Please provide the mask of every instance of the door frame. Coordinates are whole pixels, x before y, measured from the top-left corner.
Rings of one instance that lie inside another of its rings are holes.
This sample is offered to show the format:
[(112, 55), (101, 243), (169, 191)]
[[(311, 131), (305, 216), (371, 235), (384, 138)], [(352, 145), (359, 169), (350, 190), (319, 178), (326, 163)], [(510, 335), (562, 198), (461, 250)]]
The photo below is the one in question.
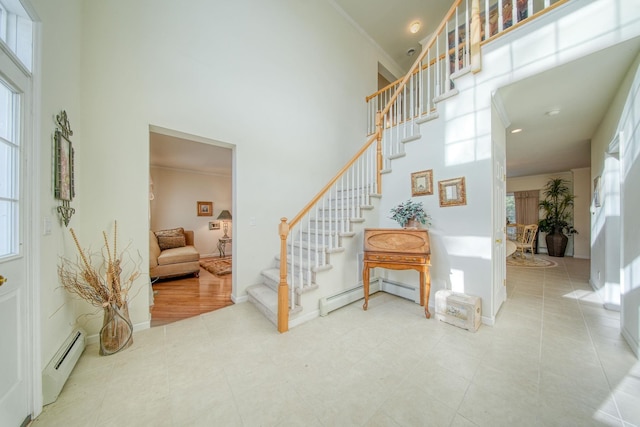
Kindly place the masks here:
[(42, 76), (41, 69), (42, 27), (41, 22), (35, 10), (28, 0), (19, 0), (32, 22), (32, 55), (33, 59), (31, 72), (25, 69), (13, 53), (3, 46), (0, 48), (28, 78), (22, 102), (24, 103), (21, 148), (22, 186), (21, 203), (23, 226), (21, 243), (25, 264), (24, 290), (26, 311), (24, 328), (27, 336), (24, 336), (26, 356), (24, 361), (26, 378), (28, 407), (31, 419), (35, 419), (42, 411), (43, 406), (42, 385), (41, 294), (40, 290), (41, 276), (41, 229), (40, 224), (42, 176), (41, 171), (42, 146), (38, 142), (42, 140), (42, 105), (41, 98)]

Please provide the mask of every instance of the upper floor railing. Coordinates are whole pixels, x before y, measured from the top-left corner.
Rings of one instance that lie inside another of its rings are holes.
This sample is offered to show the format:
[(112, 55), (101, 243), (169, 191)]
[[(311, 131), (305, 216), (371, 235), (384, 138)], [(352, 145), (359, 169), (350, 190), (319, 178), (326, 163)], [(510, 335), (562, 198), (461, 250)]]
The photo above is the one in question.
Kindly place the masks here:
[[(393, 127), (397, 124), (401, 125), (436, 112), (435, 104), (455, 88), (453, 79), (467, 71), (478, 72), (481, 67), (479, 53), (475, 58), (477, 62), (472, 64), (471, 43), (475, 34), (482, 45), (505, 33), (566, 2), (567, 0), (478, 0), (477, 5), (477, 23), (475, 28), (473, 20), (474, 13), (472, 0), (457, 1), (456, 11), (441, 24), (439, 33), (433, 42), (425, 44), (423, 50), (426, 54), (419, 65), (415, 64), (405, 77), (389, 84), (366, 98), (367, 108), (367, 135), (372, 135), (376, 132), (375, 123), (376, 113), (390, 104), (390, 111), (382, 117), (385, 128)], [(408, 137), (406, 127), (396, 129), (399, 137)], [(397, 91), (400, 102), (390, 102)]]
[(278, 331), (283, 332), (288, 330), (289, 311), (295, 309), (297, 299), (307, 287), (313, 287), (315, 274), (327, 266), (327, 254), (340, 250), (340, 238), (351, 233), (351, 225), (360, 218), (360, 210), (369, 205), (369, 197), (382, 193), (381, 174), (393, 157), (402, 153), (402, 140), (412, 136), (415, 122), (435, 116), (437, 102), (455, 93), (455, 78), (468, 71), (477, 72), (481, 69), (480, 45), (570, 0), (456, 0), (426, 43), (408, 73), (401, 79), (367, 97), (368, 117), (367, 142), (319, 193), (290, 221), (283, 217), (279, 226), (281, 245), (279, 258), (280, 276), (278, 291)]

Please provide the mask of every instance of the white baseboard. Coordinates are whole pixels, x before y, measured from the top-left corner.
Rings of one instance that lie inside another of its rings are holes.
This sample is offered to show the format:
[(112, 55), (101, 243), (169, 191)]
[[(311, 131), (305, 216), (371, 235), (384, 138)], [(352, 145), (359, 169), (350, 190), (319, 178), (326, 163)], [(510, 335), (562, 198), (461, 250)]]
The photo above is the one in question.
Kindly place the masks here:
[(231, 297), (232, 302), (235, 304), (246, 302), (250, 299), (249, 298), (248, 294), (243, 295), (239, 297), (236, 297), (236, 296), (232, 294)]

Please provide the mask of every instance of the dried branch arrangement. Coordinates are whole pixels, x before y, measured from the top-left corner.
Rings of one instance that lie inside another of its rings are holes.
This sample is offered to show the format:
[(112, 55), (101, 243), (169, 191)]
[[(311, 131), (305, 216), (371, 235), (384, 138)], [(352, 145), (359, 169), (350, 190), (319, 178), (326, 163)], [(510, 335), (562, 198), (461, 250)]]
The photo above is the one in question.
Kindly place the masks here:
[[(128, 293), (133, 283), (140, 274), (139, 265), (133, 262), (129, 263), (130, 267), (125, 280), (121, 281), (123, 258), (129, 254), (126, 248), (118, 257), (117, 250), (117, 221), (114, 226), (113, 248), (111, 252), (106, 232), (103, 231), (104, 247), (100, 253), (93, 253), (83, 250), (73, 229), (70, 230), (80, 257), (75, 262), (63, 257), (58, 268), (60, 281), (66, 290), (77, 295), (89, 303), (97, 307), (105, 307), (114, 303), (118, 308), (122, 308), (127, 299)], [(99, 262), (94, 262), (97, 257)]]
[[(133, 262), (126, 247), (118, 256), (117, 249), (117, 221), (114, 226), (113, 248), (110, 247), (106, 232), (103, 231), (104, 246), (98, 254), (83, 250), (73, 229), (70, 230), (80, 257), (75, 262), (63, 257), (58, 268), (58, 275), (63, 287), (69, 292), (75, 294), (92, 305), (104, 309), (104, 317), (103, 326), (100, 332), (100, 355), (110, 355), (130, 346), (133, 341), (133, 326), (129, 318), (127, 297), (133, 283), (140, 274), (140, 261)], [(124, 281), (122, 280), (123, 270), (127, 270)]]

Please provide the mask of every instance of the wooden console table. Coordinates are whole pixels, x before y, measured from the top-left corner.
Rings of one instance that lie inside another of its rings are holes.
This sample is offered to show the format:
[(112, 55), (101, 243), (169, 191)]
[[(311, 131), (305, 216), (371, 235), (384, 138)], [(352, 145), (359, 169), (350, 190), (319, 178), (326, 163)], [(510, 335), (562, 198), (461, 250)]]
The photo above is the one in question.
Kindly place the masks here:
[(420, 305), (424, 306), (426, 319), (431, 317), (428, 306), (430, 291), (430, 275), (429, 271), (430, 261), (430, 245), (428, 231), (424, 229), (364, 229), (364, 257), (363, 280), (365, 301), (363, 305), (364, 310), (368, 309), (370, 269), (377, 267), (395, 270), (405, 270), (410, 269), (417, 270), (420, 274)]

